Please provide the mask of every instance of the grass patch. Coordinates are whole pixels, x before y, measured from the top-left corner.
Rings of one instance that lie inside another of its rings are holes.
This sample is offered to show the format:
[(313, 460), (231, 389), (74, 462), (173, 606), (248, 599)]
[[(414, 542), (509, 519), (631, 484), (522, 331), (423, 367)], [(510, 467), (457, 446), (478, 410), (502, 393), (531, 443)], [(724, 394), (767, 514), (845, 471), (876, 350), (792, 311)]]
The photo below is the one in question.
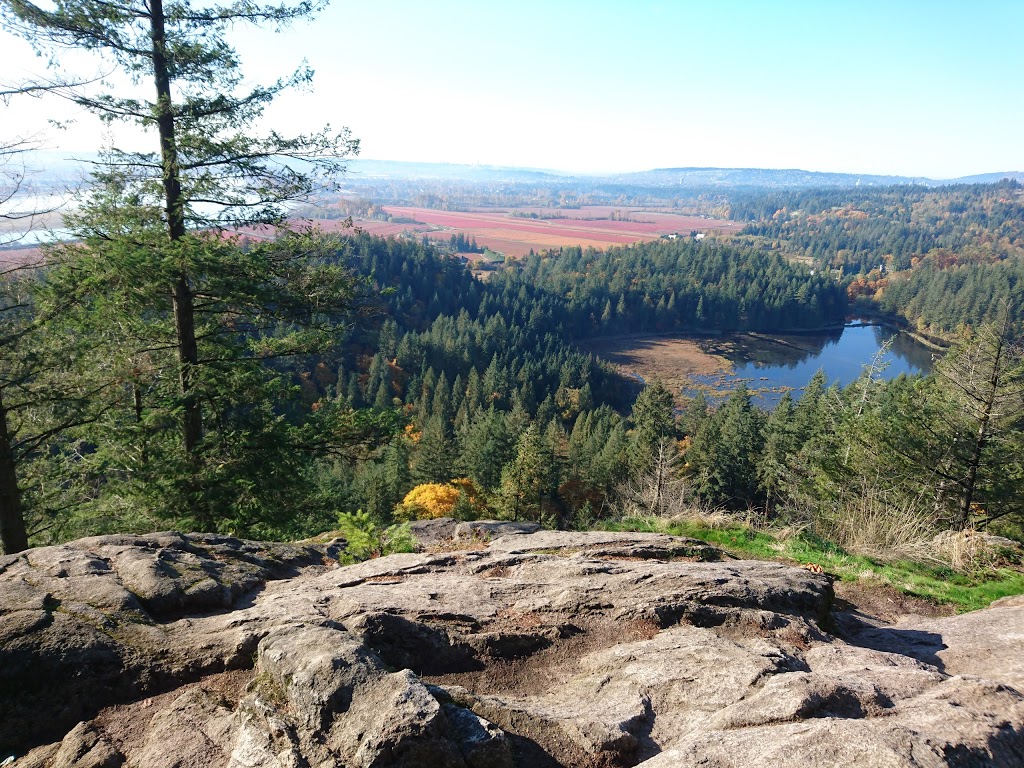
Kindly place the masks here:
[(842, 581), (887, 585), (903, 593), (937, 603), (950, 604), (960, 611), (974, 610), (985, 607), (997, 598), (1024, 593), (1024, 570), (1007, 567), (985, 569), (964, 573), (943, 567), (906, 560), (887, 560), (848, 553), (840, 547), (806, 532), (779, 538), (749, 526), (739, 524), (722, 527), (710, 527), (694, 521), (663, 521), (651, 518), (629, 518), (621, 521), (604, 523), (604, 530), (657, 532), (700, 539), (740, 558), (768, 560), (800, 565), (816, 564)]

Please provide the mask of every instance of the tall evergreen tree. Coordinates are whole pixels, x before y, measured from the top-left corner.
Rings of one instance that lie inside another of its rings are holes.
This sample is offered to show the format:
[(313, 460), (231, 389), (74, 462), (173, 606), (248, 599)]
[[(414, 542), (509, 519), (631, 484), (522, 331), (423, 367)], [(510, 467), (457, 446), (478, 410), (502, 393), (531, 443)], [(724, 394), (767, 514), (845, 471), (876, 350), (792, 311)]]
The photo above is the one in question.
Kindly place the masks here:
[(983, 522), (1008, 515), (1024, 514), (1024, 497), (1019, 486), (1024, 460), (1019, 453), (1024, 407), (1024, 344), (1011, 336), (1010, 313), (1007, 307), (999, 324), (987, 324), (978, 328), (973, 339), (957, 348), (938, 363), (935, 375), (941, 387), (946, 407), (944, 416), (945, 426), (951, 439), (950, 475), (954, 485), (952, 524), (957, 529), (967, 528), (977, 517)]
[(757, 473), (759, 485), (764, 494), (768, 508), (772, 508), (783, 499), (791, 482), (789, 464), (791, 458), (800, 447), (794, 430), (793, 419), (794, 408), (792, 398), (787, 392), (766, 420), (764, 432), (765, 436), (763, 450), (757, 461)]
[(27, 549), (31, 535), (48, 531), (52, 539), (61, 533), (59, 512), (75, 506), (80, 497), (71, 478), (77, 468), (65, 458), (68, 432), (101, 417), (109, 402), (96, 396), (115, 380), (112, 370), (90, 371), (87, 366), (98, 361), (90, 348), (91, 340), (56, 332), (48, 322), (48, 313), (36, 307), (33, 300), (34, 271), (22, 266), (11, 266), (0, 272), (0, 544), (7, 555)]
[(686, 456), (698, 493), (717, 503), (723, 503), (733, 507), (743, 507), (757, 497), (758, 482), (756, 461), (763, 447), (763, 414), (753, 405), (751, 396), (745, 385), (741, 384), (706, 422), (696, 436)]
[(496, 491), (500, 484), (503, 467), (515, 456), (515, 438), (509, 434), (504, 413), (495, 410), (493, 406), (486, 411), (478, 412), (470, 425), (463, 442), (461, 464), (465, 472), (478, 488), (490, 492)]
[(862, 438), (872, 473), (900, 486), (909, 495), (932, 497), (934, 510), (944, 524), (959, 529), (1005, 517), (1024, 518), (1024, 496), (1019, 489), (1024, 467), (1020, 450), (1024, 433), (1024, 352), (1019, 341), (1009, 335), (1007, 323), (979, 327), (974, 337), (959, 344), (941, 360), (930, 378), (917, 382), (896, 379), (881, 390), (872, 404), (867, 434)]
[(665, 439), (674, 439), (676, 435), (676, 426), (672, 394), (659, 380), (655, 380), (642, 390), (633, 406), (631, 417), (634, 426), (631, 448), (631, 468), (634, 473), (642, 473), (647, 471), (659, 452), (659, 443)]
[(451, 480), (457, 471), (458, 448), (450, 421), (445, 421), (442, 415), (434, 414), (428, 418), (422, 429), (421, 435), (412, 458), (411, 466), (412, 476), (417, 483), (445, 483)]
[(503, 511), (514, 520), (522, 519), (540, 522), (542, 518), (544, 497), (550, 492), (553, 457), (539, 430), (535, 424), (531, 424), (521, 435), (517, 443), (515, 458), (503, 469), (500, 494)]
[[(79, 48), (94, 52), (155, 91), (152, 100), (95, 91), (55, 72), (64, 96), (107, 120), (131, 122), (155, 133), (158, 152), (141, 153), (110, 149), (100, 178), (110, 192), (117, 186), (122, 206), (144, 207), (150, 236), (161, 229), (165, 243), (148, 236), (152, 266), (164, 260), (177, 267), (170, 270), (165, 288), (173, 310), (174, 338), (178, 361), (182, 440), (186, 454), (195, 455), (203, 436), (203, 397), (197, 390), (200, 358), (197, 312), (204, 301), (195, 284), (197, 265), (188, 263), (189, 227), (219, 225), (280, 224), (285, 214), (281, 204), (307, 195), (316, 185), (316, 175), (296, 170), (294, 162), (310, 161), (314, 171), (338, 172), (338, 160), (358, 148), (345, 131), (336, 135), (328, 131), (288, 140), (275, 132), (265, 138), (251, 136), (250, 129), (268, 104), (284, 89), (310, 81), (313, 72), (304, 68), (270, 86), (239, 92), (242, 77), (237, 56), (225, 37), (229, 27), (241, 23), (284, 24), (311, 14), (314, 6), (304, 3), (292, 6), (217, 5), (195, 8), (186, 0), (124, 0), (114, 3), (97, 0), (73, 0), (49, 10), (22, 0), (2, 0), (3, 24), (45, 50)], [(143, 236), (135, 226), (132, 235)], [(60, 60), (52, 56), (51, 68)]]
[[(54, 250), (50, 259), (60, 264), (50, 275), (57, 300), (62, 289), (75, 297), (75, 312), (66, 325), (109, 335), (113, 351), (127, 361), (143, 357), (147, 371), (128, 384), (131, 394), (127, 420), (96, 440), (127, 439), (136, 441), (123, 452), (153, 459), (156, 448), (162, 450), (163, 483), (169, 510), (204, 528), (231, 527), (258, 506), (267, 467), (282, 458), (278, 446), (317, 443), (328, 434), (281, 442), (289, 422), (272, 402), (288, 396), (289, 384), (267, 361), (323, 348), (334, 341), (329, 327), (350, 304), (352, 281), (346, 271), (330, 264), (322, 247), (296, 237), (249, 250), (201, 232), (204, 228), (284, 223), (285, 203), (302, 198), (341, 167), (338, 161), (358, 148), (346, 132), (325, 131), (287, 139), (274, 131), (262, 138), (250, 130), (268, 105), (283, 89), (308, 82), (312, 73), (305, 67), (269, 86), (244, 90), (239, 59), (225, 37), (230, 26), (248, 23), (280, 26), (313, 13), (311, 3), (263, 7), (249, 3), (195, 7), (186, 0), (71, 1), (44, 8), (23, 0), (1, 0), (0, 19), (5, 27), (28, 38), (43, 54), (72, 47), (89, 51), (131, 77), (139, 93), (104, 92), (102, 80), (84, 84), (59, 71), (60, 56), (50, 56), (49, 88), (108, 121), (126, 121), (141, 127), (153, 137), (154, 152), (106, 151), (96, 173), (94, 189), (71, 225), (82, 244)], [(177, 421), (177, 448), (171, 454), (169, 416)], [(173, 376), (175, 393), (164, 386)]]

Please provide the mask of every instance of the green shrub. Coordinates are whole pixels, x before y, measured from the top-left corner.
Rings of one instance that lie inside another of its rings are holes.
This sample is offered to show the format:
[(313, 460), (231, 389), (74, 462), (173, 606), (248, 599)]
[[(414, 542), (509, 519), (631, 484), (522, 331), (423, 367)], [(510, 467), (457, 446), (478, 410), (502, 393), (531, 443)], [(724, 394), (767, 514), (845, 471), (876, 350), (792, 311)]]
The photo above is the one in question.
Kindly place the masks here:
[(338, 517), (338, 529), (347, 542), (344, 552), (339, 555), (339, 563), (348, 564), (401, 552), (412, 552), (415, 548), (415, 542), (408, 523), (394, 524), (383, 528), (366, 512), (359, 510), (354, 513), (341, 513)]

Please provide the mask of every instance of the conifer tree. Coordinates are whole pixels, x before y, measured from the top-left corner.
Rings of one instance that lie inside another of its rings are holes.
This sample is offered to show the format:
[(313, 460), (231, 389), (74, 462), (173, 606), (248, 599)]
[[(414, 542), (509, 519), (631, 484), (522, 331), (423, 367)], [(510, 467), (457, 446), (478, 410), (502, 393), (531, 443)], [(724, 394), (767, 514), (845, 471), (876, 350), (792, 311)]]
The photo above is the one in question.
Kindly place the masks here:
[(59, 511), (74, 505), (80, 496), (71, 478), (76, 468), (63, 459), (67, 432), (99, 418), (108, 404), (96, 396), (110, 381), (104, 376), (86, 376), (81, 369), (93, 360), (87, 340), (51, 331), (47, 314), (37, 309), (33, 303), (34, 271), (15, 264), (0, 271), (0, 545), (7, 555), (27, 549), (31, 535), (47, 531), (52, 539), (60, 533)]
[[(298, 480), (287, 445), (321, 446), (330, 429), (281, 441), (292, 425), (274, 402), (289, 398), (290, 384), (267, 361), (320, 349), (334, 342), (332, 327), (352, 303), (352, 279), (321, 243), (296, 236), (250, 250), (203, 233), (209, 228), (285, 223), (285, 203), (302, 198), (342, 168), (339, 160), (358, 148), (347, 132), (323, 131), (289, 138), (273, 131), (261, 137), (251, 131), (268, 104), (286, 88), (307, 84), (313, 73), (304, 67), (270, 85), (244, 89), (241, 65), (226, 36), (230, 27), (248, 23), (281, 26), (313, 14), (314, 4), (263, 6), (250, 3), (193, 6), (188, 0), (67, 0), (45, 7), (21, 0), (0, 0), (0, 22), (48, 55), (69, 47), (87, 50), (132, 79), (134, 90), (104, 91), (103, 80), (85, 83), (59, 69), (60, 56), (50, 56), (46, 87), (106, 120), (134, 123), (153, 139), (152, 152), (129, 152), (107, 147), (96, 170), (94, 188), (70, 227), (82, 243), (51, 252), (51, 308), (67, 292), (76, 300), (66, 328), (107, 337), (130, 375), (122, 382), (128, 394), (125, 419), (91, 438), (133, 440), (125, 454), (151, 458), (159, 448), (164, 475), (147, 478), (162, 485), (170, 510), (205, 528), (227, 525), (268, 508), (258, 498), (274, 485), (268, 466)], [(177, 447), (170, 453), (170, 416), (177, 420)], [(219, 493), (221, 502), (234, 497), (230, 514), (213, 500)], [(134, 376), (128, 361), (143, 360), (143, 372)]]
[(1007, 517), (1024, 518), (1024, 498), (1020, 484), (1024, 471), (1021, 449), (1024, 432), (1024, 349), (1011, 335), (1006, 317), (998, 324), (985, 325), (976, 330), (975, 335), (956, 346), (938, 364), (932, 376), (919, 382), (897, 379), (882, 388), (872, 403), (862, 450), (870, 464), (866, 471), (902, 488), (906, 494), (930, 496), (938, 521), (957, 530)]
[(500, 494), (503, 511), (514, 520), (522, 519), (541, 522), (544, 498), (550, 491), (551, 479), (552, 455), (536, 425), (532, 423), (521, 435), (517, 443), (515, 458), (503, 469)]
[(737, 507), (745, 505), (756, 497), (758, 484), (756, 461), (763, 447), (763, 415), (753, 404), (749, 390), (741, 383), (700, 429), (686, 455), (698, 493), (715, 502)]
[(458, 447), (455, 440), (450, 421), (446, 422), (442, 415), (434, 414), (428, 418), (425, 424), (411, 464), (412, 477), (418, 483), (446, 483), (457, 473)]
[(647, 471), (658, 452), (658, 443), (664, 439), (674, 439), (676, 435), (676, 427), (672, 394), (659, 380), (655, 380), (643, 389), (634, 404), (631, 417), (634, 427), (631, 450), (631, 468), (633, 472), (639, 474)]
[(472, 421), (466, 434), (462, 448), (461, 465), (477, 487), (489, 492), (496, 491), (500, 485), (502, 469), (514, 456), (515, 438), (509, 434), (504, 413), (495, 410), (493, 406), (486, 411), (480, 411)]
[(1010, 312), (1007, 307), (1000, 322), (979, 327), (974, 338), (956, 349), (940, 361), (935, 372), (945, 400), (944, 423), (951, 440), (950, 474), (954, 484), (952, 525), (959, 530), (974, 522), (975, 513), (983, 523), (1003, 516), (1024, 514), (1024, 495), (1017, 484), (1021, 479), (1024, 462), (1019, 452), (1024, 410), (1024, 346), (1011, 336)]
[[(167, 246), (159, 256), (180, 265), (167, 287), (173, 313), (181, 395), (182, 438), (186, 453), (195, 453), (203, 434), (203, 410), (196, 387), (200, 362), (196, 287), (187, 256), (178, 245), (188, 240), (190, 227), (215, 225), (281, 224), (284, 214), (281, 204), (307, 195), (315, 187), (317, 174), (295, 169), (295, 162), (311, 161), (313, 171), (338, 172), (338, 160), (358, 148), (346, 133), (324, 132), (288, 139), (276, 133), (264, 138), (251, 136), (249, 129), (270, 102), (284, 89), (309, 82), (313, 73), (305, 67), (270, 86), (239, 92), (242, 76), (236, 54), (225, 38), (229, 26), (241, 23), (285, 24), (313, 13), (313, 4), (262, 7), (249, 4), (193, 7), (187, 0), (123, 0), (113, 3), (97, 0), (71, 0), (48, 10), (24, 0), (2, 0), (4, 26), (26, 37), (43, 52), (70, 46), (92, 51), (130, 76), (137, 85), (149, 84), (156, 94), (148, 99), (94, 91), (57, 72), (51, 78), (53, 89), (106, 120), (135, 123), (155, 133), (158, 152), (141, 153), (110, 149), (100, 180), (106, 184), (105, 202), (145, 208), (150, 231), (161, 230)], [(120, 193), (117, 202), (108, 196), (116, 186)]]
[(793, 428), (793, 416), (794, 408), (792, 398), (787, 392), (766, 420), (764, 448), (757, 462), (757, 474), (760, 487), (765, 496), (768, 508), (772, 508), (785, 496), (785, 490), (790, 482), (789, 461), (799, 448)]

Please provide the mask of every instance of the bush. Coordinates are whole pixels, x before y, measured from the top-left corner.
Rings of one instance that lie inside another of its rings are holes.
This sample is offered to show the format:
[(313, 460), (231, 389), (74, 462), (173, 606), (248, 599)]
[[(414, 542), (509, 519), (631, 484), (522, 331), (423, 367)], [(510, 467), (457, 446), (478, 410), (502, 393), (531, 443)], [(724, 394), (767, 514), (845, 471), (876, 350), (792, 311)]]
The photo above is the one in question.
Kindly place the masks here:
[(395, 517), (400, 520), (433, 519), (444, 517), (457, 517), (461, 519), (474, 519), (479, 511), (481, 503), (479, 493), (471, 481), (467, 479), (457, 479), (447, 483), (428, 483), (415, 486), (395, 509)]
[(339, 562), (347, 564), (401, 552), (412, 552), (415, 548), (415, 541), (408, 523), (399, 524), (383, 527), (373, 520), (369, 513), (360, 510), (354, 513), (341, 513), (338, 517), (338, 529), (346, 541), (345, 551), (339, 557)]

